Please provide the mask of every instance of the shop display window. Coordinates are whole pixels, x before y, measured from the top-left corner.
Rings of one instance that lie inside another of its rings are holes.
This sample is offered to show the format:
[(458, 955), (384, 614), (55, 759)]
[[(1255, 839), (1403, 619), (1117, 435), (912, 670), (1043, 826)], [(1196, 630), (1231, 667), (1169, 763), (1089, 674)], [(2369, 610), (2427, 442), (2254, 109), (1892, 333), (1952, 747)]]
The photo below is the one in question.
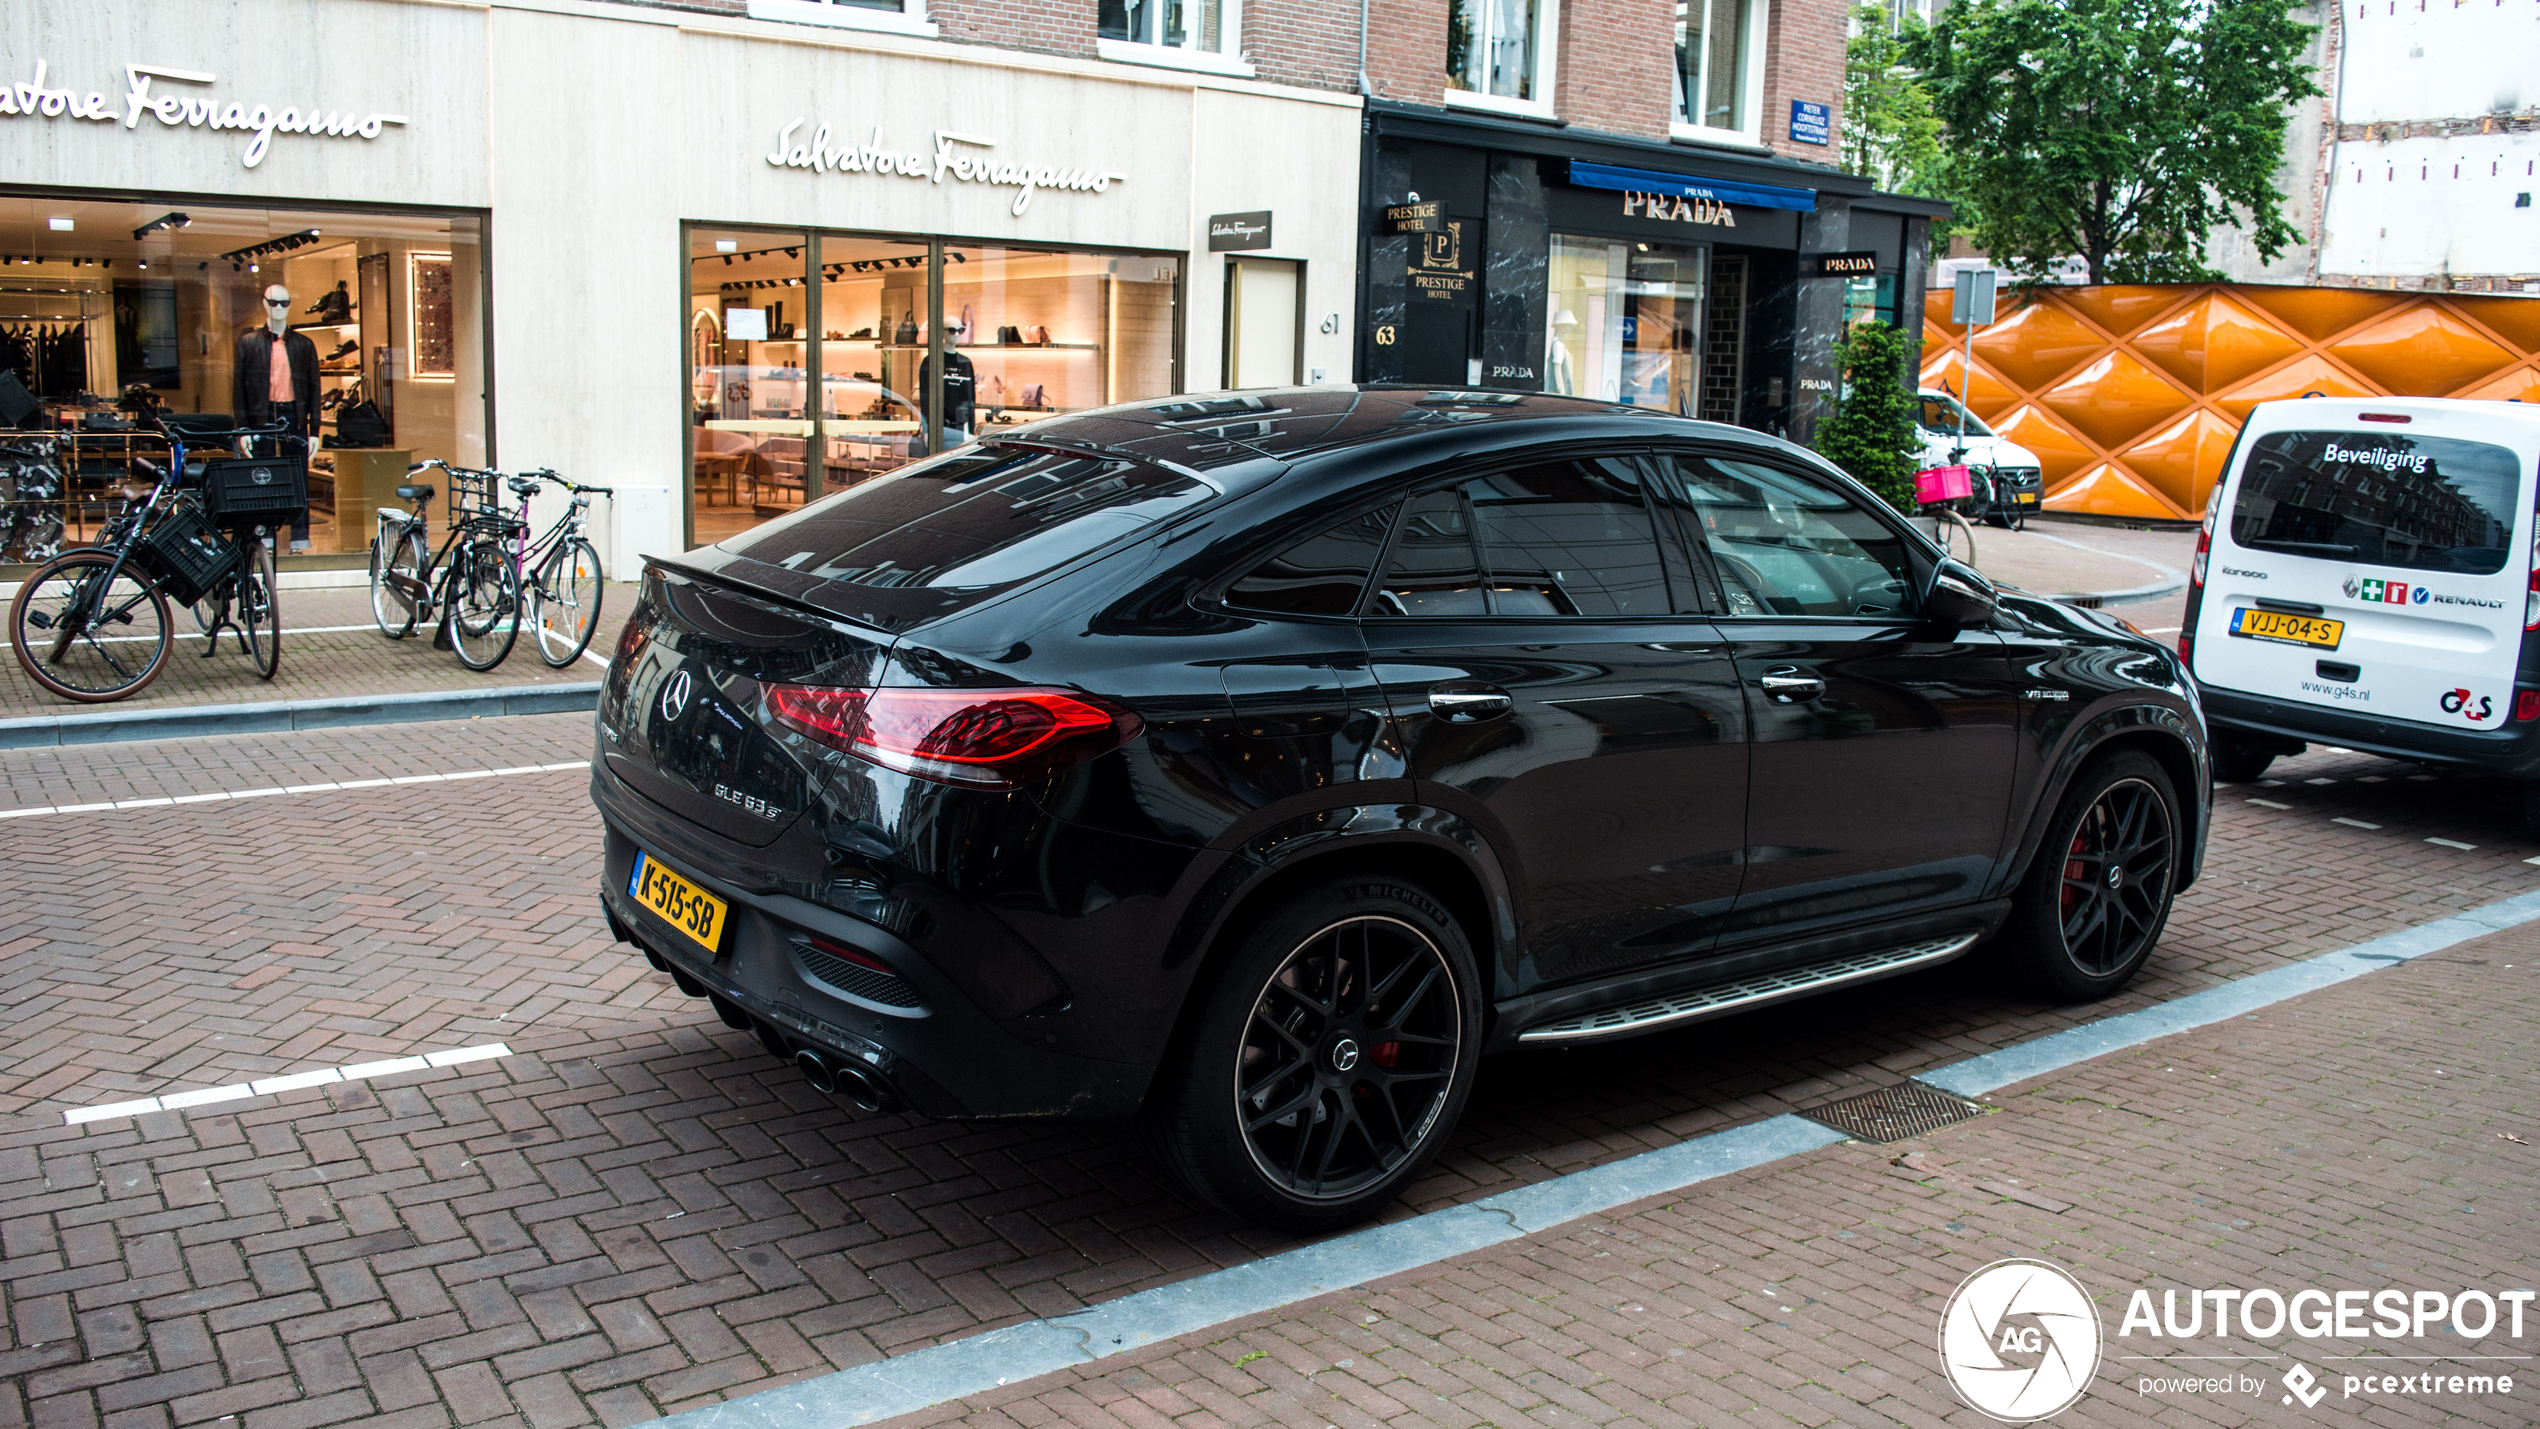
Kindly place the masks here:
[(689, 519), (696, 544), (719, 541), (921, 457), (1039, 417), (1179, 391), (1179, 261), (1174, 257), (967, 245), (942, 240), (691, 226), (686, 344), (690, 371)]
[(1558, 235), (1552, 239), (1545, 390), (1685, 414), (1694, 413), (1708, 250), (1698, 247)]
[(342, 566), (365, 561), (379, 504), (390, 503), (409, 463), (434, 458), (481, 466), (486, 456), (484, 255), (480, 220), (469, 214), (367, 212), (206, 204), (195, 201), (55, 198), (0, 193), (0, 363), (40, 404), (20, 427), (52, 433), (61, 442), (59, 490), (0, 489), (0, 562), (21, 562), (97, 537), (134, 458), (164, 459), (167, 443), (132, 415), (144, 392), (162, 410), (216, 428), (276, 417), (309, 443), (309, 527), (284, 546), (285, 562)]

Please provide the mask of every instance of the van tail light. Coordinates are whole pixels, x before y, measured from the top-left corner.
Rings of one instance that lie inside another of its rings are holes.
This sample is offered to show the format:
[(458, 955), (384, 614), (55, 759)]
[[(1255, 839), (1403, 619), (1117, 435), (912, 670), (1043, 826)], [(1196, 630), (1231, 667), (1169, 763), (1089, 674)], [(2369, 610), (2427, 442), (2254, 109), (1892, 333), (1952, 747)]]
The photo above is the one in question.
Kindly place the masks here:
[(2192, 633), (2182, 633), (2178, 640), (2178, 648), (2181, 661), (2185, 664), (2192, 664), (2192, 657), (2193, 637)]
[[(2192, 582), (2194, 587), (2199, 588), (2206, 582), (2211, 544), (2211, 532), (2210, 525), (2199, 533), (2192, 569)], [(2536, 575), (2534, 579), (2540, 579), (2540, 575)]]
[(2512, 717), (2518, 722), (2528, 722), (2540, 718), (2540, 690), (2525, 689), (2516, 691)]
[(1143, 728), (1137, 716), (1088, 696), (1047, 688), (984, 689), (884, 688), (862, 689), (769, 684), (763, 688), (772, 721), (883, 767), (937, 783), (1002, 791), (1025, 787), (1127, 743)]
[[(2540, 531), (2536, 531), (2526, 601), (2525, 626), (2526, 632), (2540, 630)], [(2540, 527), (2540, 520), (2534, 523)]]

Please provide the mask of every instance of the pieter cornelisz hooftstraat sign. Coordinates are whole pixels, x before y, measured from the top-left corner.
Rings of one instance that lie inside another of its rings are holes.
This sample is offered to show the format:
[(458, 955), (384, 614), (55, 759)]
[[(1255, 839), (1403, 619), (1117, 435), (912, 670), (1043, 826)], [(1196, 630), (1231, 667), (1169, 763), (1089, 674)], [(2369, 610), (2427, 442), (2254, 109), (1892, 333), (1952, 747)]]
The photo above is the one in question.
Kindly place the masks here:
[(255, 168), (263, 161), (277, 134), (375, 141), (390, 126), (408, 123), (404, 115), (269, 102), (278, 96), (259, 96), (257, 102), (223, 95), (214, 73), (132, 63), (122, 66), (126, 84), (121, 95), (50, 84), (47, 60), (38, 58), (25, 81), (0, 82), (0, 117), (116, 124), (130, 132), (185, 128), (235, 132), (247, 136), (240, 155), (243, 167)]
[(1241, 213), (1213, 215), (1208, 218), (1208, 247), (1211, 252), (1260, 250), (1271, 247), (1271, 211), (1253, 211)]

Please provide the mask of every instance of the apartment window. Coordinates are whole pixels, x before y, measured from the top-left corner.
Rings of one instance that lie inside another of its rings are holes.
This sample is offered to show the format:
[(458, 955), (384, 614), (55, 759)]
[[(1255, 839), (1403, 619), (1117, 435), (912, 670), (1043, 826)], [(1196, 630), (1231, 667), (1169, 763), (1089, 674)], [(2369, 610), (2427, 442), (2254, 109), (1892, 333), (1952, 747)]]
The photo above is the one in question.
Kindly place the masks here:
[(1447, 74), (1449, 97), (1468, 96), (1533, 104), (1545, 102), (1549, 88), (1538, 73), (1539, 57), (1550, 49), (1540, 32), (1543, 11), (1537, 0), (1449, 0)]
[(923, 0), (747, 0), (746, 11), (751, 18), (916, 34), (932, 36), (936, 29), (926, 18)]
[(1239, 61), (1240, 0), (1097, 0), (1097, 49), (1103, 58), (1250, 73)]
[(1757, 100), (1751, 81), (1759, 67), (1753, 54), (1761, 27), (1756, 13), (1763, 0), (1677, 0), (1675, 28), (1676, 65), (1674, 122), (1677, 128), (1753, 137), (1757, 131)]

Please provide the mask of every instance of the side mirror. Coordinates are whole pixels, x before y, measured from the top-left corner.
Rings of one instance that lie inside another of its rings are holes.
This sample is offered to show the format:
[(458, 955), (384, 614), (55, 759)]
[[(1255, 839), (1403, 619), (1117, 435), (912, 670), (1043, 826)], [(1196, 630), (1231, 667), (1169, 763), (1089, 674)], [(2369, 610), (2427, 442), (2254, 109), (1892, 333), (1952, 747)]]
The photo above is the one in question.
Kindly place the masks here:
[(1972, 568), (1957, 560), (1945, 558), (1938, 563), (1923, 602), (1923, 614), (1929, 620), (1955, 627), (1983, 626), (1990, 623), (1995, 613), (1997, 596), (1990, 582)]

